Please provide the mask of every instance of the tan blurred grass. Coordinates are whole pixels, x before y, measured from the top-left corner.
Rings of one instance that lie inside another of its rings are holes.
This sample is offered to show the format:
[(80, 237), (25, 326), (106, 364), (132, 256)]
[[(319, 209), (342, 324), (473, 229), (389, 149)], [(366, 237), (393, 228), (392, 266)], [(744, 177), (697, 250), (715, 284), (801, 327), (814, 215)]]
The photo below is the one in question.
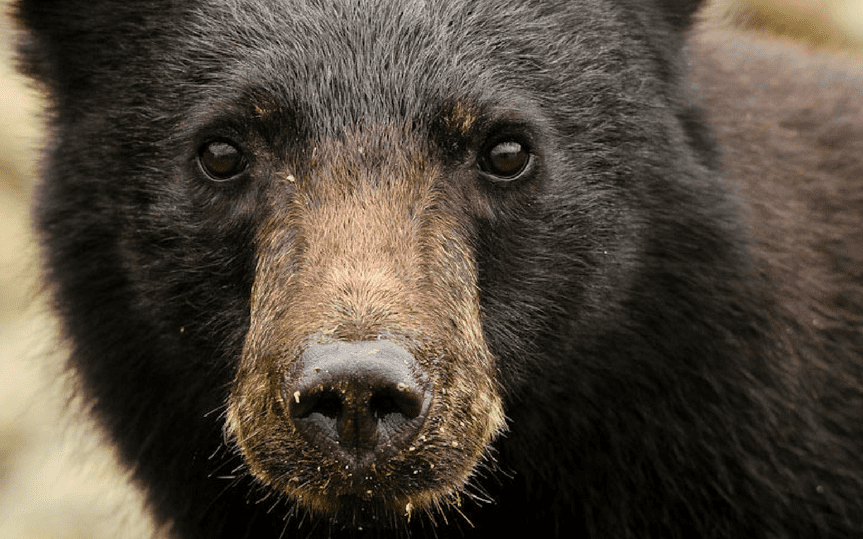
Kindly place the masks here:
[[(69, 391), (62, 372), (62, 348), (56, 344), (52, 319), (44, 307), (38, 292), (36, 250), (28, 222), (28, 208), (34, 182), (40, 137), (39, 98), (11, 68), (10, 45), (13, 33), (8, 17), (0, 17), (0, 205), (0, 539), (95, 539), (125, 537), (147, 537), (154, 532), (142, 513), (140, 495), (126, 484), (126, 474), (116, 468), (111, 450), (102, 445), (95, 429), (67, 406)], [(715, 0), (708, 13), (712, 18), (724, 18), (736, 24), (791, 37), (818, 46), (863, 50), (863, 0)]]
[(736, 26), (790, 38), (816, 47), (848, 50), (858, 52), (863, 51), (863, 0), (714, 0), (705, 13), (709, 17), (715, 19), (723, 19)]
[(0, 22), (0, 213), (0, 539), (95, 539), (120, 537), (139, 538), (152, 535), (138, 492), (127, 484), (125, 473), (117, 468), (110, 448), (101, 443), (97, 431), (70, 405), (68, 379), (62, 372), (62, 349), (56, 342), (52, 318), (47, 313), (39, 291), (36, 248), (29, 224), (29, 202), (32, 195), (41, 134), (39, 97), (13, 69), (10, 50), (14, 32), (3, 1)]

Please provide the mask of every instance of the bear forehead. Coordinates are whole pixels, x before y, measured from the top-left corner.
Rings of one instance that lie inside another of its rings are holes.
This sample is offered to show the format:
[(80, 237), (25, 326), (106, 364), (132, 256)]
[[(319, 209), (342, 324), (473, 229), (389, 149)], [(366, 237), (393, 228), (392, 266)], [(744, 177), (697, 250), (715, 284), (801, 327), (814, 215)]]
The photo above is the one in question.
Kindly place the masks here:
[[(169, 27), (162, 32), (170, 44), (152, 50), (151, 59), (162, 64), (157, 70), (142, 70), (153, 75), (168, 69), (173, 75), (152, 81), (180, 98), (176, 106), (187, 108), (198, 97), (210, 102), (199, 109), (213, 111), (212, 102), (252, 102), (260, 117), (292, 110), (314, 119), (314, 128), (341, 131), (341, 126), (367, 121), (383, 123), (434, 116), (443, 101), (461, 100), (460, 111), (468, 110), (467, 102), (492, 103), (513, 109), (524, 108), (526, 99), (552, 104), (580, 91), (579, 81), (595, 85), (597, 70), (614, 70), (615, 57), (589, 43), (602, 33), (602, 20), (583, 24), (584, 32), (554, 32), (553, 27), (576, 24), (590, 11), (588, 1), (574, 9), (559, 6), (549, 14), (529, 3), (362, 1), (325, 0), (317, 2), (269, 2), (238, 0), (231, 2), (199, 2), (179, 17), (155, 14)], [(573, 81), (572, 70), (584, 74)]]

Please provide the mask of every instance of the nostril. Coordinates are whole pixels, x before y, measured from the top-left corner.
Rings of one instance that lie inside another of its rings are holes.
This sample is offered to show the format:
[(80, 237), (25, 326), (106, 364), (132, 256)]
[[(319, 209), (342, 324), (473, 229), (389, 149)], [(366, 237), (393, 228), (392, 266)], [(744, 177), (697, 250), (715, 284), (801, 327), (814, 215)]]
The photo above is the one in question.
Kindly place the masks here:
[(381, 419), (391, 416), (401, 416), (408, 420), (414, 419), (420, 415), (423, 403), (422, 396), (417, 391), (413, 391), (405, 384), (397, 384), (393, 387), (391, 386), (379, 390), (372, 394), (369, 404), (370, 409), (375, 417)]
[(290, 417), (298, 432), (314, 445), (325, 451), (334, 451), (356, 465), (368, 465), (381, 455), (395, 451), (408, 444), (419, 432), (431, 400), (431, 394), (412, 355), (401, 347), (388, 341), (314, 344), (302, 355), (303, 370), (298, 380), (291, 382), (287, 379), (283, 390)]
[(323, 390), (304, 392), (296, 391), (293, 396), (294, 402), (292, 402), (290, 408), (292, 417), (296, 419), (305, 419), (316, 414), (329, 419), (336, 419), (343, 414), (343, 401), (336, 391), (332, 390)]
[(339, 426), (344, 415), (344, 403), (337, 391), (329, 389), (319, 389), (307, 391), (295, 391), (289, 408), (294, 424), (316, 438), (333, 439), (338, 437)]
[(374, 393), (369, 402), (369, 408), (377, 423), (377, 429), (390, 443), (398, 443), (399, 439), (409, 434), (414, 426), (414, 421), (421, 415), (424, 402), (420, 393), (407, 387), (403, 384), (395, 387), (388, 387)]

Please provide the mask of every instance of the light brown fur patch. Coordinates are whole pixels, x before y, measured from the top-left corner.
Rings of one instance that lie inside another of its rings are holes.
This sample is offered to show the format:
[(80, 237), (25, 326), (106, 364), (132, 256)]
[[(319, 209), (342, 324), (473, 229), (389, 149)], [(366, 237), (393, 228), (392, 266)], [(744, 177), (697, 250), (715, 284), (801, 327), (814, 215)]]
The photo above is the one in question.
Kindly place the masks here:
[[(343, 507), (343, 497), (350, 497), (403, 518), (406, 507), (427, 511), (449, 504), (460, 492), (505, 422), (495, 362), (487, 348), (481, 326), (475, 264), (466, 229), (439, 187), (440, 173), (425, 151), (404, 128), (387, 126), (347, 132), (342, 139), (322, 141), (313, 148), (313, 159), (292, 169), (295, 182), (274, 182), (269, 194), (270, 218), (258, 233), (258, 263), (251, 303), (251, 324), (230, 405), (228, 426), (255, 477), (286, 493), (312, 512), (336, 515), (351, 509)], [(301, 437), (291, 423), (280, 387), (298, 376), (302, 351), (311, 341), (364, 341), (389, 338), (411, 352), (435, 391), (429, 415), (413, 444), (356, 477), (345, 464)]]

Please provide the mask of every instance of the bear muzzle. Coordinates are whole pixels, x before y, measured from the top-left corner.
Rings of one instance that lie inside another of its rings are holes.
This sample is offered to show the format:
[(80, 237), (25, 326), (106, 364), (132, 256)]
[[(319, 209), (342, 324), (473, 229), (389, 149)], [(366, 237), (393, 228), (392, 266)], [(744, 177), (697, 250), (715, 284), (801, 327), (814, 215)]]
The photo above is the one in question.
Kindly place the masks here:
[(376, 340), (357, 342), (336, 342), (310, 345), (301, 356), (302, 373), (297, 380), (285, 378), (282, 389), (289, 416), (299, 434), (322, 451), (337, 456), (345, 465), (358, 472), (367, 469), (381, 459), (386, 459), (409, 446), (421, 430), (433, 398), (431, 387), (412, 354), (392, 341)]

